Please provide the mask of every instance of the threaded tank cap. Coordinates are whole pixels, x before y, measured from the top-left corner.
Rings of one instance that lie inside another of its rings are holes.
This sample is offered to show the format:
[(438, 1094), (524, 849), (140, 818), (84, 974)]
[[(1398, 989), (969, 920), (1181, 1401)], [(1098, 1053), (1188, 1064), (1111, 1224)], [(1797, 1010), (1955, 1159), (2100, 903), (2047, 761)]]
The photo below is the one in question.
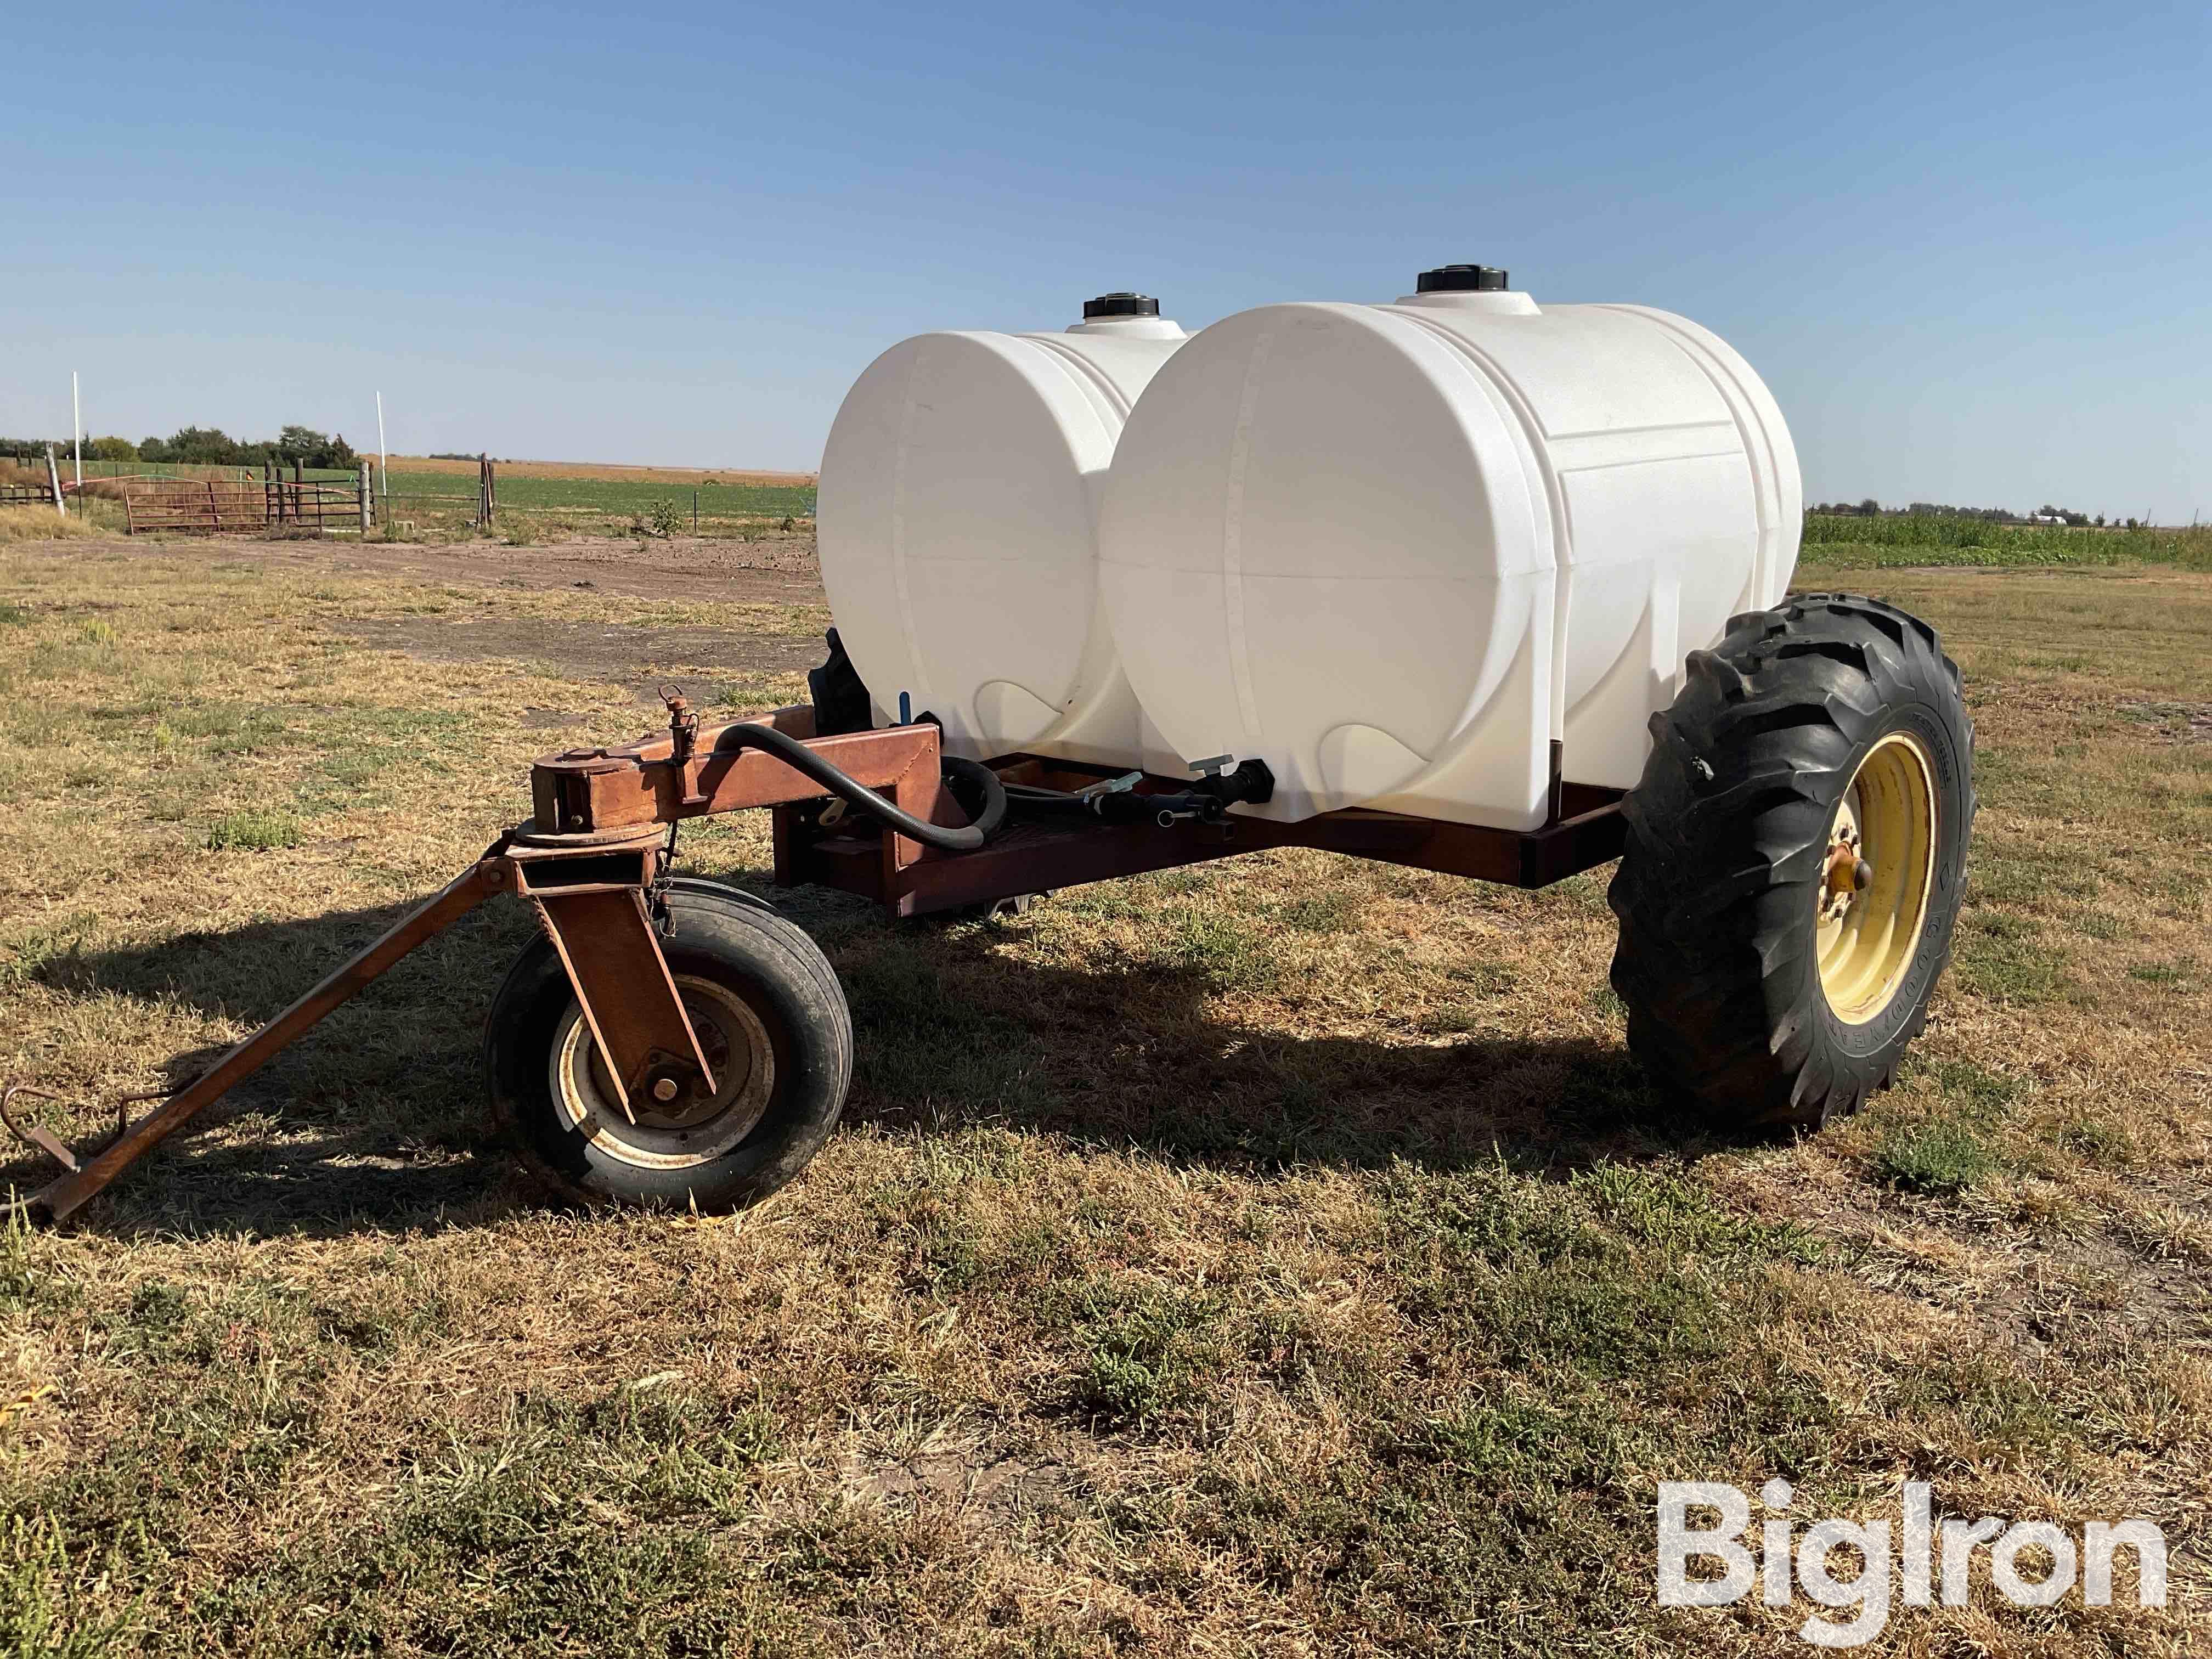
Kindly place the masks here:
[(1504, 291), (1509, 288), (1508, 273), (1504, 269), (1470, 264), (1452, 264), (1420, 272), (1417, 279), (1417, 293), (1486, 291)]
[(1156, 298), (1123, 290), (1085, 300), (1081, 309), (1085, 320), (1115, 317), (1158, 317), (1159, 303)]

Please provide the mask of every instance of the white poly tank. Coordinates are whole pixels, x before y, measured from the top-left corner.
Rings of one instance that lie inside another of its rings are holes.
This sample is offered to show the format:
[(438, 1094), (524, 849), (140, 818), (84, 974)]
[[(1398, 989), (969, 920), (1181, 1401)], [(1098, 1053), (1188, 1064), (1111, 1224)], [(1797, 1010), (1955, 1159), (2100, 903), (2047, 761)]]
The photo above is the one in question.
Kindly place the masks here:
[(980, 759), (1020, 750), (1115, 765), (1177, 764), (1154, 733), (1148, 745), (1138, 705), (1122, 673), (1098, 598), (1096, 532), (1099, 493), (1133, 401), (1187, 337), (1147, 296), (1116, 293), (1085, 303), (1082, 321), (1061, 333), (939, 332), (893, 346), (868, 367), (845, 398), (826, 442), (817, 516), (823, 577), (840, 637), (872, 698), (878, 724), (895, 718), (901, 694), (942, 721), (947, 750)]
[(1152, 384), (1123, 431), (1100, 521), (1101, 585), (1122, 664), (1151, 722), (1185, 761), (1224, 753), (1266, 760), (1279, 781), (1273, 803), (1237, 809), (1289, 821), (1351, 805), (1519, 830), (1543, 822), (1553, 739), (1569, 781), (1627, 788), (1640, 776), (1651, 712), (1673, 702), (1687, 651), (1715, 643), (1731, 614), (1778, 604), (1796, 564), (1802, 485), (1794, 449), (1776, 403), (1748, 365), (1715, 335), (1675, 315), (1629, 305), (1540, 305), (1490, 267), (1453, 266), (1423, 274), (1418, 293), (1387, 305), (1291, 303), (1243, 312), (1197, 333)]

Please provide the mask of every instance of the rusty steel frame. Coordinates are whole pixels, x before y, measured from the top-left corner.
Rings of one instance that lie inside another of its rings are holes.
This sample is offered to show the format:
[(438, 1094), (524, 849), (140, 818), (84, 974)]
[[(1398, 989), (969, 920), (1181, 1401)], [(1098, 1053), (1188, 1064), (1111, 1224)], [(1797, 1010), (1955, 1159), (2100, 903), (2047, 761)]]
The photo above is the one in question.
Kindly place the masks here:
[[(1626, 841), (1618, 790), (1565, 782), (1554, 775), (1546, 823), (1525, 833), (1366, 810), (1346, 809), (1290, 824), (1239, 814), (1223, 823), (1024, 823), (976, 851), (951, 856), (931, 852), (893, 866), (882, 854), (880, 832), (865, 824), (840, 833), (821, 830), (799, 805), (775, 808), (775, 872), (779, 885), (822, 884), (872, 899), (897, 916), (918, 915), (1280, 847), (1305, 847), (1528, 889), (1542, 887), (1617, 858)], [(1114, 775), (1113, 769), (1017, 753), (989, 763), (1006, 780), (1072, 790)], [(1147, 775), (1135, 787), (1140, 793), (1168, 793), (1187, 787), (1186, 781)]]
[(711, 1097), (716, 1083), (659, 945), (642, 890), (611, 887), (532, 899), (540, 923), (575, 989), (586, 1026), (607, 1066), (618, 1104), (634, 1124), (640, 1103), (659, 1110), (693, 1089)]
[[(727, 746), (725, 737), (749, 725), (765, 724), (802, 742), (817, 755), (917, 819), (949, 827), (963, 826), (969, 819), (942, 781), (939, 729), (930, 723), (817, 737), (811, 705), (778, 709), (759, 720), (694, 730), (687, 738), (670, 733), (616, 749), (572, 750), (537, 762), (532, 772), (533, 827), (539, 835), (568, 837), (819, 799), (823, 786), (765, 751)], [(873, 857), (886, 883), (926, 858), (941, 858), (904, 835), (878, 836)]]
[[(817, 883), (867, 896), (906, 916), (1279, 847), (1309, 847), (1523, 887), (1542, 886), (1618, 856), (1624, 841), (1620, 792), (1562, 782), (1556, 744), (1547, 823), (1526, 834), (1364, 810), (1333, 812), (1291, 824), (1239, 815), (1223, 822), (1019, 823), (978, 850), (946, 854), (885, 829), (842, 830), (823, 823), (822, 784), (770, 753), (740, 744), (744, 720), (704, 729), (681, 696), (670, 696), (670, 731), (622, 747), (570, 750), (532, 766), (533, 817), (178, 1092), (138, 1097), (161, 1103), (82, 1158), (40, 1127), (19, 1123), (9, 1109), (20, 1097), (54, 1097), (20, 1084), (0, 1097), (0, 1125), (64, 1164), (64, 1173), (27, 1200), (58, 1221), (70, 1218), (124, 1170), (402, 959), (500, 893), (513, 892), (531, 904), (568, 977), (624, 1112), (665, 1109), (717, 1085), (660, 947), (652, 891), (667, 872), (677, 825), (684, 819), (770, 807), (777, 882)], [(904, 811), (929, 823), (959, 828), (969, 820), (942, 780), (939, 730), (931, 722), (817, 736), (812, 707), (799, 705), (761, 718)], [(1110, 775), (1109, 769), (1017, 754), (989, 763), (1009, 781), (1073, 790)], [(1138, 793), (1176, 793), (1188, 781), (1145, 776)]]

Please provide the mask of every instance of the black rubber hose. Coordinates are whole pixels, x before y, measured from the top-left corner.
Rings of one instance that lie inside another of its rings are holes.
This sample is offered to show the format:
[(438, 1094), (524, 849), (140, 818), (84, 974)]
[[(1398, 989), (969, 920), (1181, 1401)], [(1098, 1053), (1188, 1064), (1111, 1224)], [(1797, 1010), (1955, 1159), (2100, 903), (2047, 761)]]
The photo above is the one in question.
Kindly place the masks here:
[(1017, 811), (1044, 813), (1060, 812), (1079, 816), (1097, 816), (1092, 799), (1070, 792), (1056, 791), (1016, 784), (1004, 786), (1012, 808)]
[(726, 726), (715, 747), (718, 752), (751, 747), (770, 753), (847, 802), (848, 805), (879, 819), (902, 835), (938, 850), (964, 853), (981, 848), (1002, 824), (1008, 809), (1005, 787), (995, 774), (980, 763), (953, 757), (941, 757), (944, 773), (975, 785), (983, 795), (983, 810), (971, 825), (956, 829), (936, 825), (912, 816), (835, 767), (799, 740), (767, 725), (744, 722)]

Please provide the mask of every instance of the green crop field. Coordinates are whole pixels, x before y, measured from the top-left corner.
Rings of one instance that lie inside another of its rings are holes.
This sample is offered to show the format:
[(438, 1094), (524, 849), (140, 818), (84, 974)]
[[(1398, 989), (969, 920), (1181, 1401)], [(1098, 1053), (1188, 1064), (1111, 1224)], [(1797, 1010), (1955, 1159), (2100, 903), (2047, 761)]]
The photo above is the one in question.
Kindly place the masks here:
[(2186, 569), (2212, 569), (2212, 528), (2136, 529), (2004, 524), (1954, 515), (1913, 514), (1878, 517), (1808, 515), (1804, 525), (1804, 558), (1843, 568), (1963, 567), (2112, 567), (2136, 562), (2170, 565)]
[[(726, 531), (738, 523), (812, 515), (816, 493), (812, 484), (743, 483), (679, 483), (663, 479), (514, 476), (501, 471), (495, 481), (497, 511), (568, 521), (571, 528), (623, 531), (635, 520), (649, 519), (656, 502), (670, 502), (688, 527), (696, 500), (701, 525)], [(475, 481), (464, 473), (394, 471), (391, 477), (394, 517), (421, 519), (446, 513), (472, 514), (476, 504)]]

